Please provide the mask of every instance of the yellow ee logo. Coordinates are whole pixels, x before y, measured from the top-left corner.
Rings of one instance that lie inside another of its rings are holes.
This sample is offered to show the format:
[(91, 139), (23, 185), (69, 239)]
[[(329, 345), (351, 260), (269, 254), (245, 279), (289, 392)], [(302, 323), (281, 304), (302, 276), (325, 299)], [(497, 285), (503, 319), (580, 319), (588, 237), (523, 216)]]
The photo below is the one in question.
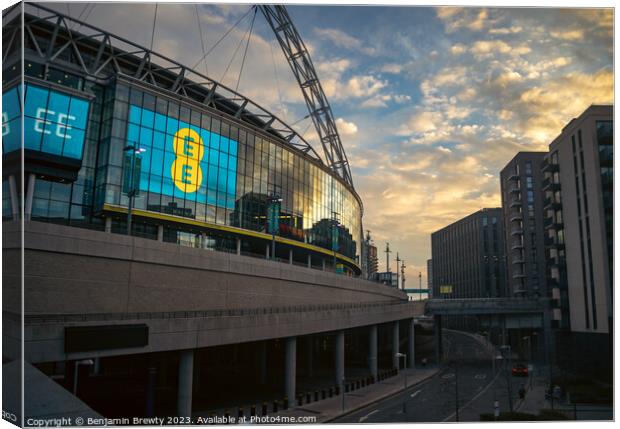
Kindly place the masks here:
[(198, 133), (189, 128), (182, 128), (177, 131), (173, 138), (173, 148), (176, 158), (172, 164), (171, 169), (171, 176), (176, 187), (183, 192), (188, 193), (196, 192), (202, 183), (202, 171), (200, 166), (200, 162), (204, 155), (204, 148), (202, 139)]

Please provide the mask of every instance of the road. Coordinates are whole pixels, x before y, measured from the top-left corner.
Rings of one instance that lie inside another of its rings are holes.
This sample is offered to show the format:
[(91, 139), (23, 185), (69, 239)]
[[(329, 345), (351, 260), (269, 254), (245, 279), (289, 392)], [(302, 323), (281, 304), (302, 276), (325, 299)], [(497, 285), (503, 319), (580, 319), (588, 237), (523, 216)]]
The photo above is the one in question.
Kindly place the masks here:
[(480, 413), (493, 413), (493, 403), (497, 398), (501, 411), (509, 410), (508, 396), (508, 379), (513, 383), (513, 405), (516, 401), (515, 394), (518, 389), (519, 382), (511, 377), (507, 371), (498, 368), (494, 376), (491, 355), (479, 341), (465, 334), (454, 332), (444, 333), (447, 361), (458, 361), (458, 364), (445, 364), (437, 375), (396, 395), (338, 419), (334, 423), (436, 422), (461, 421), (480, 421)]

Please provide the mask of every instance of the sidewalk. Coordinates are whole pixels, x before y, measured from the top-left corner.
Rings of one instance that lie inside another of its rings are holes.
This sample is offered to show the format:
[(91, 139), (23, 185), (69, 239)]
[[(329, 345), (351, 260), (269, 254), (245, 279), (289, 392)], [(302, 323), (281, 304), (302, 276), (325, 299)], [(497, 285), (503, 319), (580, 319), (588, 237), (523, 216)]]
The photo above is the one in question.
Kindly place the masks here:
[(422, 369), (409, 369), (405, 371), (400, 371), (398, 375), (368, 386), (356, 390), (345, 394), (344, 413), (343, 410), (343, 400), (341, 395), (296, 407), (270, 415), (281, 417), (308, 417), (312, 416), (316, 418), (316, 423), (325, 423), (342, 416), (358, 410), (395, 394), (403, 390), (404, 386), (404, 373), (407, 372), (407, 387), (413, 386), (431, 377), (439, 372), (439, 368), (426, 368)]

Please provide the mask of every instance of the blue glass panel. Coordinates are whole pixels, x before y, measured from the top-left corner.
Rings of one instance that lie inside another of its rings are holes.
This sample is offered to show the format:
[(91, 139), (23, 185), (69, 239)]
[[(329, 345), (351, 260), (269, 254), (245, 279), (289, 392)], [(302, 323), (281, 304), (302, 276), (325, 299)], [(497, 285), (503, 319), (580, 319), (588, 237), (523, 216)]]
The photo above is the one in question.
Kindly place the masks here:
[(141, 125), (146, 127), (153, 128), (154, 124), (154, 120), (155, 114), (151, 111), (143, 108), (142, 112), (142, 116)]
[(155, 115), (155, 124), (154, 128), (159, 131), (164, 132), (166, 131), (166, 116), (158, 113), (156, 114)]
[(141, 116), (141, 109), (133, 105), (131, 105), (129, 111), (129, 122), (137, 124), (140, 124)]
[(11, 152), (15, 150), (19, 150), (21, 145), (21, 119), (22, 118), (18, 117), (8, 122), (3, 124), (3, 134), (2, 138), (3, 148), (3, 152), (6, 153)]
[(41, 142), (43, 134), (40, 132), (35, 131), (35, 126), (37, 121), (33, 118), (29, 117), (24, 117), (24, 148), (39, 151), (41, 150)]
[(84, 147), (83, 143), (77, 143), (79, 142), (83, 142), (85, 138), (85, 131), (76, 129), (71, 132), (72, 139), (65, 139), (63, 150), (63, 156), (74, 158), (82, 158), (83, 147)]
[[(194, 125), (132, 105), (129, 112), (139, 112), (142, 121), (141, 125), (128, 124), (128, 140), (135, 139), (137, 144), (152, 151), (150, 163), (143, 162), (142, 171), (162, 178), (159, 180), (142, 181), (140, 190), (163, 194), (178, 200), (196, 201), (202, 204), (209, 203), (232, 209), (234, 205), (234, 192), (236, 188), (236, 152), (237, 142), (227, 139), (220, 144), (221, 136)], [(158, 131), (152, 132), (145, 127), (145, 118), (152, 118), (155, 130), (163, 130), (165, 125), (165, 134)], [(174, 135), (179, 135), (186, 139), (186, 145), (174, 146)], [(234, 155), (219, 152), (220, 145), (226, 150), (232, 150)], [(222, 196), (207, 192), (207, 189), (217, 189)], [(174, 165), (176, 170), (172, 171)]]
[[(81, 158), (85, 139), (85, 129), (88, 117), (89, 102), (85, 100), (42, 87), (26, 84), (25, 89), (26, 94), (24, 110), (24, 147), (28, 149), (75, 158)], [(4, 127), (4, 118), (16, 115), (19, 116), (19, 86), (7, 90), (3, 94), (3, 138), (9, 143), (2, 146), (5, 151), (10, 147), (14, 150), (18, 148), (15, 144), (15, 139), (19, 139), (19, 128)]]

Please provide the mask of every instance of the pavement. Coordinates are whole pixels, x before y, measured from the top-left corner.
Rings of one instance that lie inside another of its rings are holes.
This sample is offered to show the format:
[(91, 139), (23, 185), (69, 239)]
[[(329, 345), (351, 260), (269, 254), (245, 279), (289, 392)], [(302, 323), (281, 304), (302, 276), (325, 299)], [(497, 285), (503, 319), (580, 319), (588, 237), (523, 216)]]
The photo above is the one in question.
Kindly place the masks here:
[(341, 395), (296, 407), (277, 413), (277, 417), (314, 417), (316, 423), (326, 423), (332, 421), (336, 418), (349, 414), (399, 393), (405, 389), (405, 375), (407, 388), (413, 387), (432, 377), (440, 371), (437, 367), (402, 370), (395, 376), (345, 394), (344, 403)]

